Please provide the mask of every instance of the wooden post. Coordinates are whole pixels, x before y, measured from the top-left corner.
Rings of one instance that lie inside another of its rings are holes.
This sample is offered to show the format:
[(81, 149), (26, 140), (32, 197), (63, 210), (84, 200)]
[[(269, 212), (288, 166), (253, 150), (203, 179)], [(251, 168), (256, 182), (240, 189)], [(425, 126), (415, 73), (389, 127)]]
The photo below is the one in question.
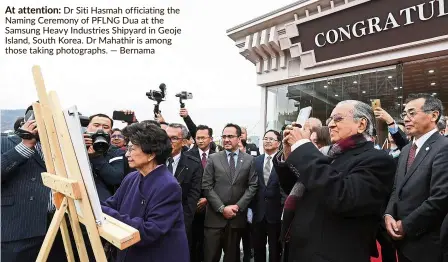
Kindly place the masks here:
[(54, 202), (57, 209), (49, 228), (38, 256), (37, 261), (46, 261), (57, 233), (60, 228), (68, 261), (74, 261), (73, 249), (70, 240), (67, 224), (64, 217), (67, 211), (79, 257), (82, 262), (89, 261), (85, 244), (79, 223), (83, 223), (87, 230), (90, 244), (95, 256), (95, 261), (106, 262), (106, 256), (101, 241), (101, 237), (120, 249), (126, 248), (140, 241), (140, 236), (138, 230), (104, 214), (105, 220), (101, 225), (96, 223), (92, 208), (80, 168), (78, 164), (78, 159), (75, 153), (74, 146), (58, 96), (54, 91), (47, 93), (39, 66), (34, 66), (32, 71), (40, 103), (33, 104), (41, 144), (47, 169), (47, 172), (42, 173), (43, 184), (51, 188), (53, 192)]

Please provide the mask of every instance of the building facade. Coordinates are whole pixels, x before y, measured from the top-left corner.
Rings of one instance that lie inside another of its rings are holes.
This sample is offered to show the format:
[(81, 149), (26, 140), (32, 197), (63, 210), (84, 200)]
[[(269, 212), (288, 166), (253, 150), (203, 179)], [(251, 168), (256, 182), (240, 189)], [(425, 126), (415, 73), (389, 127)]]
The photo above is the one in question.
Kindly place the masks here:
[[(263, 90), (261, 121), (265, 130), (271, 128), (279, 130), (283, 125), (295, 120), (300, 109), (307, 106), (313, 106), (312, 116), (320, 119), (324, 122), (339, 101), (350, 99), (360, 100), (370, 104), (373, 99), (380, 99), (382, 107), (396, 118), (403, 109), (406, 96), (410, 93), (427, 92), (439, 97), (447, 109), (448, 95), (448, 0), (302, 0), (227, 30), (228, 36), (234, 41), (241, 55), (254, 64), (254, 71), (257, 75), (257, 83)], [(378, 132), (382, 134), (386, 127), (379, 125)]]

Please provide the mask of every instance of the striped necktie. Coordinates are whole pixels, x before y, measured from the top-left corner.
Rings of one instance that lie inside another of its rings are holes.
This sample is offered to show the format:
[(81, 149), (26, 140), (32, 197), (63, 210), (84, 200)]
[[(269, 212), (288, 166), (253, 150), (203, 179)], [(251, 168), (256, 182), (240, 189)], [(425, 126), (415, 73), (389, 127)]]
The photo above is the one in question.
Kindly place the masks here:
[[(49, 212), (54, 212), (56, 210), (55, 206), (53, 202), (53, 197), (52, 190), (50, 190), (49, 195), (49, 200), (47, 208), (48, 213)], [(44, 155), (43, 150), (42, 152), (42, 147), (40, 142), (37, 142), (35, 146), (35, 149), (43, 161), (45, 162)]]

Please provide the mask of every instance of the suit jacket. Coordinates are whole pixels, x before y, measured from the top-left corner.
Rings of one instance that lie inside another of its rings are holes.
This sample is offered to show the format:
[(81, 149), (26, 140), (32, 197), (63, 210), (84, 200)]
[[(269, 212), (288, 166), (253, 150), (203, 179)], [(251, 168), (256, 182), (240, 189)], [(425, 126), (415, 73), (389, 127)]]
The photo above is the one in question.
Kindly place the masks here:
[(196, 208), (201, 192), (201, 182), (202, 178), (203, 170), (201, 163), (197, 158), (182, 152), (179, 162), (174, 175), (182, 189), (182, 204), (183, 208), (185, 225), (188, 233), (191, 228)]
[[(443, 220), (448, 211), (448, 178), (447, 174), (448, 166), (448, 140), (436, 132), (423, 144), (415, 158), (413, 163), (406, 173), (406, 167), (411, 145), (405, 146), (401, 152), (396, 177), (394, 189), (385, 213), (391, 215), (397, 220), (402, 220), (403, 228), (405, 232), (405, 238), (396, 244), (403, 254), (413, 261), (439, 261), (440, 257), (440, 228)], [(425, 249), (425, 253), (420, 251)]]
[(264, 164), (265, 154), (255, 157), (255, 172), (258, 178), (258, 190), (251, 204), (253, 212), (253, 223), (261, 222), (265, 218), (268, 223), (280, 223), (284, 203), (286, 196), (280, 186), (277, 174), (273, 167), (267, 184), (265, 184), (264, 175)]
[(406, 135), (402, 130), (398, 128), (398, 132), (394, 133), (396, 134), (391, 134), (392, 137), (399, 150), (403, 150), (401, 149), (406, 146), (409, 142)]
[(444, 220), (441, 227), (440, 239), (442, 250), (442, 252), (443, 262), (448, 262), (448, 215), (447, 215)]
[[(222, 151), (209, 156), (203, 177), (202, 188), (207, 199), (207, 205), (205, 221), (205, 227), (218, 228), (223, 228), (229, 223), (232, 228), (245, 228), (247, 223), (247, 209), (257, 190), (257, 177), (255, 173), (254, 158), (248, 154), (244, 153), (240, 151), (238, 155), (235, 177), (232, 182), (230, 173), (230, 169), (227, 157), (227, 151)], [(239, 212), (232, 220), (226, 220), (218, 210), (222, 205), (236, 205), (239, 207)]]
[(1, 230), (1, 242), (14, 241), (39, 236), (45, 236), (47, 229), (47, 214), (50, 195), (50, 189), (43, 185), (41, 175), (41, 173), (46, 171), (46, 166), (40, 155), (36, 152), (28, 159), (17, 152), (14, 147), (20, 143), (21, 139), (16, 136), (6, 137), (2, 135), (1, 140)]
[(277, 170), (281, 186), (288, 195), (297, 181), (302, 182), (306, 189), (303, 196), (297, 204), (290, 230), (291, 235), (290, 244), (289, 261), (332, 262), (369, 262), (375, 243), (375, 236), (381, 220), (386, 200), (392, 189), (395, 170), (394, 160), (383, 151), (374, 149), (373, 142), (367, 142), (358, 147), (347, 151), (338, 156), (334, 160), (324, 155), (311, 143), (306, 143), (295, 149), (284, 163), (279, 162), (276, 156), (274, 160), (274, 166)]

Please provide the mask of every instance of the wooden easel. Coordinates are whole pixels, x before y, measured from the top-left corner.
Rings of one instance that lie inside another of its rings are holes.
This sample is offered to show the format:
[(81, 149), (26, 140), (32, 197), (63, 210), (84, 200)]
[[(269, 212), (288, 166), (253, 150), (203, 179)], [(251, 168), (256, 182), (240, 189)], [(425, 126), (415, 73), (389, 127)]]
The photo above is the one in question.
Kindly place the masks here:
[[(96, 261), (106, 261), (106, 256), (101, 241), (100, 236), (121, 250), (126, 248), (140, 241), (139, 231), (103, 213), (105, 220), (102, 224), (96, 221), (76, 156), (65, 118), (56, 92), (52, 91), (47, 94), (39, 65), (33, 66), (32, 71), (40, 103), (34, 103), (33, 106), (46, 166), (47, 172), (42, 173), (43, 184), (53, 190), (53, 202), (57, 208), (50, 225), (38, 256), (37, 261), (46, 261), (59, 228), (60, 229), (68, 262), (74, 262), (74, 255), (69, 235), (68, 227), (64, 217), (67, 212), (73, 234), (80, 262), (89, 261), (79, 221), (86, 227), (91, 245)], [(77, 202), (82, 215), (79, 214), (75, 206), (75, 199)]]

